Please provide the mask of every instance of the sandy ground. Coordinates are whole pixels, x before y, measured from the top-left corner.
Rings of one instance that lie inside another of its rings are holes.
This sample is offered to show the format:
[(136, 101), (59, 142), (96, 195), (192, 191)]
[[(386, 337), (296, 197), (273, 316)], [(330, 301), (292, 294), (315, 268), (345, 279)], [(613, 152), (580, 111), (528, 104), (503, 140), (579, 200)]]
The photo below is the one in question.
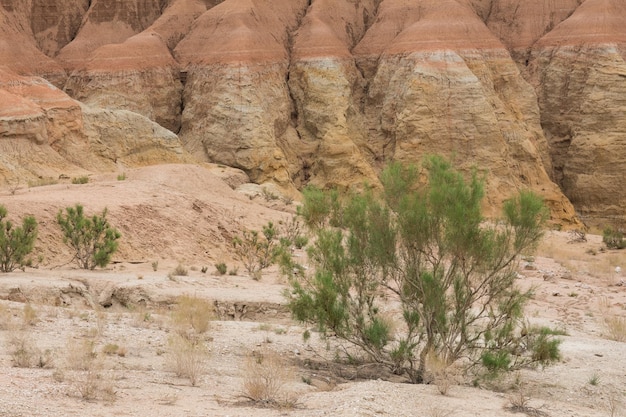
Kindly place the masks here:
[[(462, 378), (442, 396), (435, 385), (414, 385), (377, 378), (376, 371), (323, 360), (334, 356), (316, 336), (304, 343), (301, 328), (286, 312), (282, 292), (286, 287), (276, 268), (266, 272), (260, 281), (251, 280), (240, 265), (236, 275), (216, 275), (214, 263), (225, 262), (232, 270), (236, 265), (230, 246), (232, 238), (243, 226), (258, 229), (269, 220), (277, 222), (290, 218), (294, 206), (260, 196), (252, 199), (232, 190), (204, 168), (176, 165), (145, 168), (127, 172), (127, 180), (117, 181), (114, 176), (93, 177), (88, 185), (59, 184), (1, 193), (3, 203), (15, 219), (31, 213), (40, 221), (39, 267), (0, 275), (0, 416), (473, 416), (490, 417), (516, 415), (510, 403), (521, 395), (527, 398), (527, 414), (559, 417), (626, 416), (626, 343), (611, 340), (605, 318), (626, 316), (626, 276), (614, 267), (626, 268), (625, 251), (602, 251), (601, 237), (588, 234), (586, 242), (568, 243), (573, 236), (566, 232), (549, 231), (534, 260), (521, 263), (518, 284), (535, 288), (535, 296), (527, 310), (530, 322), (566, 331), (561, 347), (564, 360), (546, 369), (528, 369), (505, 380), (474, 387), (470, 381)], [(124, 235), (120, 251), (107, 269), (92, 271), (76, 270), (53, 222), (58, 209), (81, 202), (89, 212), (108, 208), (110, 220)], [(209, 349), (197, 387), (172, 372), (168, 340), (174, 335), (171, 313), (177, 296), (185, 294), (208, 300), (216, 307), (215, 317), (202, 340)], [(249, 374), (249, 358), (275, 353), (285, 373), (283, 395), (291, 405), (279, 408), (257, 406), (245, 398), (244, 382)], [(50, 360), (42, 353), (46, 367), (14, 367), (11, 342), (21, 336), (41, 352), (49, 351)], [(86, 340), (94, 342), (94, 372), (72, 370)], [(188, 276), (174, 276), (170, 273), (178, 263), (189, 269)], [(34, 308), (32, 324), (24, 324), (26, 303)], [(109, 345), (117, 345), (121, 353), (103, 354)], [(83, 395), (89, 382), (95, 387), (92, 395)], [(511, 388), (517, 378), (523, 388)]]

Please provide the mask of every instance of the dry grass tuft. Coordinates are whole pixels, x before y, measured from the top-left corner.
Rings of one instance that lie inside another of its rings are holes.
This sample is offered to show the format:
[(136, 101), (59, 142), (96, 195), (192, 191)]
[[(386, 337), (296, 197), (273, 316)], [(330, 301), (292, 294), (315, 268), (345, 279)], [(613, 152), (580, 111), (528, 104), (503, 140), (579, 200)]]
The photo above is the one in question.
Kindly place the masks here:
[(427, 368), (429, 371), (429, 378), (430, 382), (436, 385), (438, 390), (441, 395), (447, 395), (451, 387), (459, 383), (461, 372), (457, 367), (445, 361), (445, 359), (441, 358), (432, 351), (427, 358)]
[(516, 389), (512, 394), (508, 396), (509, 406), (505, 408), (511, 412), (518, 413), (523, 413), (528, 416), (537, 417), (541, 417), (548, 416), (548, 414), (538, 408), (532, 407), (530, 404), (531, 398), (528, 394), (524, 382), (519, 382)]
[(214, 310), (212, 305), (206, 300), (186, 295), (178, 297), (178, 302), (176, 310), (172, 313), (172, 319), (177, 332), (184, 337), (189, 338), (191, 334), (201, 334), (206, 332), (210, 326), (210, 322), (214, 316)]
[(171, 337), (168, 342), (168, 362), (173, 372), (179, 377), (188, 378), (192, 386), (197, 386), (201, 378), (207, 371), (207, 363), (209, 354), (209, 350), (204, 342), (198, 338), (189, 338), (177, 334)]
[(296, 402), (296, 398), (284, 389), (293, 379), (293, 371), (275, 352), (267, 351), (262, 353), (256, 352), (252, 352), (246, 359), (244, 366), (243, 396), (251, 401), (260, 405), (282, 408), (290, 408), (295, 406)]
[(37, 311), (33, 308), (31, 304), (27, 303), (25, 303), (23, 309), (23, 322), (24, 326), (32, 326), (36, 324), (39, 320)]
[(616, 314), (611, 311), (611, 304), (607, 298), (603, 298), (600, 302), (599, 308), (602, 318), (606, 333), (606, 337), (612, 340), (620, 342), (626, 342), (626, 316), (622, 314)]

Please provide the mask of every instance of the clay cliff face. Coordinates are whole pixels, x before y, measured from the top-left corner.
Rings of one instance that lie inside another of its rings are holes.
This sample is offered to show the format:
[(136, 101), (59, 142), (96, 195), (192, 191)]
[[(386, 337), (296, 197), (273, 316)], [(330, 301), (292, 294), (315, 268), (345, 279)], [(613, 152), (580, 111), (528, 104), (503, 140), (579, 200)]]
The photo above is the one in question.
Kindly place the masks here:
[[(131, 0), (116, 1), (0, 0), (0, 54), (4, 84), (0, 84), (0, 144), (22, 139), (45, 150), (54, 163), (90, 170), (112, 170), (118, 164), (156, 163), (193, 155), (196, 160), (220, 163), (243, 169), (255, 183), (272, 183), (290, 194), (307, 183), (348, 188), (367, 182), (377, 187), (379, 170), (392, 159), (416, 163), (427, 153), (442, 153), (464, 170), (476, 167), (487, 175), (487, 208), (494, 212), (515, 189), (531, 188), (545, 197), (557, 222), (576, 226), (575, 209), (592, 223), (606, 223), (608, 217), (625, 217), (626, 191), (619, 183), (626, 164), (625, 88), (626, 5), (620, 0)], [(19, 166), (3, 157), (4, 169), (9, 177)], [(16, 78), (37, 88), (14, 88)], [(44, 83), (55, 98), (41, 99)], [(28, 169), (33, 172), (46, 169), (45, 163)]]

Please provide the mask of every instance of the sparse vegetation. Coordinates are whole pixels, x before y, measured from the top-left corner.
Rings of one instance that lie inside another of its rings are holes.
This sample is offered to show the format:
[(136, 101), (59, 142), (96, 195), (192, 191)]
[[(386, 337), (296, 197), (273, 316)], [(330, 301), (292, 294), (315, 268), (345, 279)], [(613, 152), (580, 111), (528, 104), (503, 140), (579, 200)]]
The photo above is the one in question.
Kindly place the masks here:
[(37, 312), (32, 306), (30, 303), (25, 303), (23, 309), (23, 324), (26, 326), (32, 326), (34, 325), (39, 321)]
[(126, 174), (124, 173), (120, 173), (122, 174), (118, 174), (117, 179), (118, 181), (122, 181), (126, 180)]
[(184, 266), (182, 264), (178, 264), (171, 274), (174, 276), (187, 276), (188, 274), (188, 269)]
[(71, 183), (74, 184), (85, 184), (89, 182), (89, 177), (87, 176), (79, 176), (81, 177), (76, 177), (72, 178)]
[(228, 268), (226, 264), (224, 263), (217, 263), (216, 265), (215, 263), (216, 270), (219, 276), (220, 275), (225, 275), (227, 272)]
[(64, 214), (61, 209), (57, 215), (57, 222), (61, 228), (64, 237), (64, 241), (74, 252), (74, 259), (80, 268), (93, 270), (96, 266), (101, 267), (105, 267), (110, 261), (113, 254), (117, 251), (118, 245), (118, 239), (122, 236), (119, 232), (109, 224), (106, 218), (107, 211), (105, 208), (101, 215), (94, 215), (91, 217), (85, 217), (82, 205), (76, 203), (75, 207), (67, 207)]
[(261, 279), (261, 271), (274, 263), (279, 253), (280, 247), (277, 230), (272, 222), (268, 222), (262, 229), (262, 235), (258, 231), (250, 230), (244, 230), (241, 235), (234, 238), (232, 244), (236, 256), (243, 264), (245, 268), (255, 280)]
[(29, 332), (21, 331), (14, 331), (9, 335), (8, 342), (9, 352), (11, 356), (12, 363), (14, 367), (29, 368), (38, 366), (47, 367), (52, 363), (52, 359), (50, 353), (44, 354), (39, 350), (32, 338), (32, 336)]
[(201, 334), (206, 332), (210, 328), (210, 323), (214, 316), (214, 310), (212, 305), (206, 300), (195, 297), (184, 295), (177, 298), (177, 306), (172, 315), (172, 319), (177, 333), (191, 339), (193, 334)]
[(626, 248), (626, 241), (624, 238), (624, 233), (623, 229), (619, 228), (606, 227), (603, 231), (603, 242), (607, 248), (612, 249), (621, 249)]
[(47, 178), (40, 178), (36, 180), (33, 180), (28, 182), (28, 186), (29, 188), (33, 188), (45, 186), (58, 184), (59, 183), (58, 179), (49, 177)]
[(37, 223), (34, 217), (28, 216), (23, 219), (21, 227), (15, 227), (11, 221), (6, 219), (8, 213), (6, 208), (0, 204), (0, 272), (11, 272), (17, 268), (22, 267), (28, 262), (26, 257), (32, 252), (37, 235)]
[(259, 404), (281, 408), (294, 406), (296, 401), (285, 389), (287, 385), (293, 377), (290, 369), (276, 353), (267, 351), (268, 352), (254, 352), (247, 357), (244, 365), (243, 374), (243, 396), (253, 402)]
[(158, 263), (159, 265), (158, 261), (153, 261), (151, 264), (153, 270), (155, 273), (158, 269)]
[(201, 377), (207, 372), (207, 361), (209, 353), (204, 341), (197, 337), (190, 338), (181, 336), (179, 333), (171, 337), (168, 341), (168, 349), (169, 361), (173, 371), (179, 377), (188, 378), (192, 386), (198, 386)]
[[(371, 190), (341, 198), (309, 187), (304, 192), (304, 203), (300, 211), (309, 227), (317, 233), (308, 257), (315, 267), (314, 274), (305, 274), (302, 269), (286, 268), (290, 280), (289, 307), (297, 320), (314, 325), (325, 336), (342, 340), (357, 348), (370, 360), (388, 367), (393, 373), (406, 375), (411, 382), (424, 382), (427, 370), (427, 357), (432, 352), (450, 365), (463, 357), (493, 373), (512, 370), (534, 363), (546, 364), (559, 358), (559, 340), (549, 335), (531, 332), (522, 335), (524, 324), (523, 307), (533, 293), (519, 290), (515, 284), (519, 256), (533, 250), (541, 237), (547, 214), (541, 200), (531, 192), (522, 192), (505, 203), (502, 221), (491, 226), (485, 223), (481, 213), (483, 182), (475, 172), (468, 182), (441, 157), (429, 157), (424, 167), (428, 175), (428, 186), (420, 186), (418, 168), (393, 164), (383, 172), (384, 200), (379, 199)], [(385, 310), (391, 296), (402, 308), (402, 327), (394, 326)]]

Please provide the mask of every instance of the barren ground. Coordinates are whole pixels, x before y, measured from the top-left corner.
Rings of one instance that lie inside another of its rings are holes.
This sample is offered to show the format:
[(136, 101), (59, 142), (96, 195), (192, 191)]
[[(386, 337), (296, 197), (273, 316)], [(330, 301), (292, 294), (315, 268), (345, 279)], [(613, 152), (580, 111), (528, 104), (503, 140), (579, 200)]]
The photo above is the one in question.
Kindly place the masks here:
[[(614, 267), (626, 267), (625, 251), (601, 251), (601, 236), (587, 235), (587, 242), (568, 243), (572, 236), (565, 232), (549, 231), (532, 263), (521, 263), (519, 285), (535, 287), (535, 296), (527, 310), (531, 323), (564, 330), (561, 362), (546, 369), (528, 369), (510, 378), (474, 387), (470, 380), (460, 379), (442, 396), (435, 385), (414, 385), (377, 379), (374, 370), (332, 362), (323, 367), (321, 359), (334, 356), (316, 336), (304, 343), (301, 327), (286, 314), (281, 293), (286, 287), (276, 268), (268, 270), (258, 282), (246, 276), (244, 268), (233, 259), (230, 243), (235, 233), (244, 227), (258, 229), (269, 220), (276, 222), (290, 218), (294, 206), (261, 196), (251, 199), (232, 190), (202, 167), (171, 165), (127, 171), (125, 180), (119, 181), (113, 176), (93, 176), (88, 184), (74, 185), (67, 181), (47, 186), (0, 191), (1, 201), (15, 220), (32, 213), (40, 222), (36, 267), (0, 275), (0, 417), (9, 416), (361, 416), (515, 416), (510, 400), (520, 396), (520, 388), (511, 388), (515, 379), (520, 380), (529, 415), (566, 416), (626, 416), (626, 343), (611, 340), (605, 319), (626, 317), (626, 277)], [(109, 219), (123, 233), (123, 241), (113, 263), (105, 270), (83, 271), (75, 268), (53, 220), (59, 209), (80, 202), (89, 213), (108, 207)], [(216, 306), (215, 319), (204, 337), (209, 349), (205, 371), (194, 388), (186, 378), (177, 377), (168, 365), (168, 339), (172, 335), (171, 312), (178, 295), (191, 295), (208, 300)], [(249, 402), (243, 394), (247, 358), (275, 351), (287, 373), (285, 391), (294, 404), (282, 408), (260, 407)], [(11, 341), (22, 336), (41, 352), (48, 351), (52, 359), (43, 367), (14, 367)], [(85, 340), (93, 341), (98, 354), (93, 395), (83, 395), (91, 373), (71, 369)], [(238, 266), (236, 275), (218, 275), (213, 264), (224, 261), (231, 270)], [(187, 276), (172, 276), (171, 271), (179, 264), (190, 270)], [(34, 308), (32, 324), (24, 324), (26, 303)], [(121, 354), (103, 354), (106, 345), (117, 345)]]

